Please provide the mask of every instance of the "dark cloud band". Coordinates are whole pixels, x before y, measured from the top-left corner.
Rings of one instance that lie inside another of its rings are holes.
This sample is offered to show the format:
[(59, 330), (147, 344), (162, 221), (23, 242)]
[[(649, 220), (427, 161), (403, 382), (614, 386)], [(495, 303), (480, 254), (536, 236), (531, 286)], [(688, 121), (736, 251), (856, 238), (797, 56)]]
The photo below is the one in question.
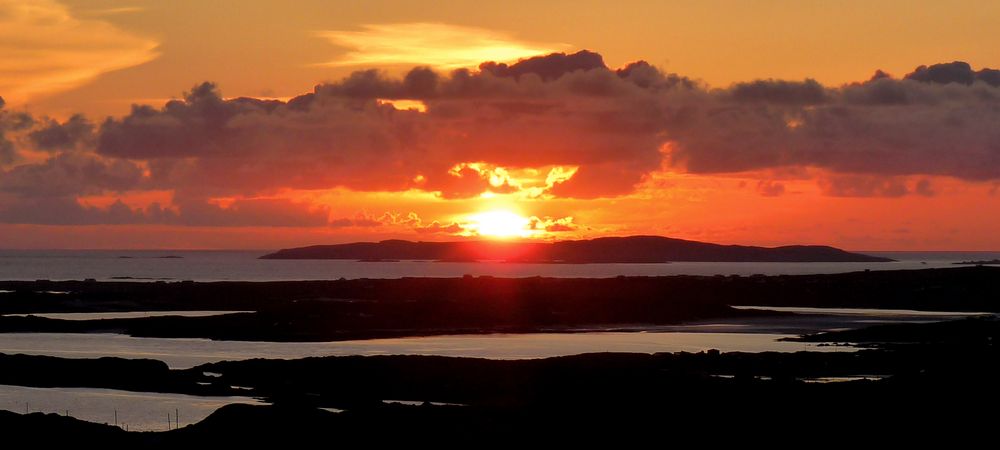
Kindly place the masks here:
[[(444, 74), (421, 66), (397, 78), (372, 70), (358, 72), (285, 102), (247, 98), (226, 99), (212, 83), (199, 84), (182, 98), (159, 107), (135, 106), (127, 116), (108, 119), (98, 125), (79, 115), (60, 121), (0, 110), (0, 221), (45, 221), (28, 213), (34, 203), (77, 210), (64, 216), (92, 222), (100, 217), (75, 201), (79, 196), (164, 189), (176, 193), (173, 206), (159, 210), (106, 209), (106, 219), (206, 225), (260, 224), (362, 226), (351, 219), (328, 220), (328, 211), (300, 204), (251, 201), (221, 209), (208, 200), (215, 197), (264, 198), (284, 189), (327, 189), (339, 187), (360, 191), (425, 190), (449, 198), (473, 197), (485, 192), (516, 193), (517, 186), (495, 182), (482, 172), (452, 169), (466, 163), (482, 162), (503, 168), (576, 167), (573, 176), (549, 186), (543, 195), (578, 198), (612, 197), (629, 194), (652, 173), (666, 166), (696, 174), (722, 174), (811, 166), (835, 175), (820, 182), (827, 195), (862, 196), (931, 195), (930, 186), (907, 186), (897, 181), (906, 176), (945, 176), (970, 181), (1000, 181), (1000, 70), (975, 69), (963, 62), (921, 66), (898, 80), (881, 71), (867, 81), (831, 88), (815, 81), (757, 80), (715, 90), (680, 75), (664, 73), (642, 61), (611, 70), (598, 54), (584, 51), (531, 58), (513, 64), (483, 63), (478, 70), (463, 69)], [(757, 191), (766, 196), (783, 195), (785, 185), (762, 179)], [(422, 101), (426, 111), (398, 109), (383, 100)], [(49, 155), (46, 161), (23, 163), (25, 149)]]

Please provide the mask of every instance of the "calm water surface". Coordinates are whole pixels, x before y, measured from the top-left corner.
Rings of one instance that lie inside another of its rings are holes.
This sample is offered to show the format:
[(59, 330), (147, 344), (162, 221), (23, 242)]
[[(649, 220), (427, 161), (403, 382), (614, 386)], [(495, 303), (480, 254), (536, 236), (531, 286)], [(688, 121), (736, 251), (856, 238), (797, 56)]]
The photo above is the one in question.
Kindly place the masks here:
[(52, 319), (65, 320), (90, 320), (113, 319), (129, 319), (153, 317), (165, 317), (169, 316), (192, 317), (207, 317), (227, 314), (253, 312), (251, 311), (215, 311), (205, 310), (203, 311), (139, 311), (117, 312), (83, 313), (36, 313), (14, 314), (4, 314), (4, 316), (15, 317), (20, 317), (33, 316)]
[(495, 262), (465, 263), (414, 261), (388, 262), (362, 262), (343, 260), (261, 260), (257, 258), (269, 251), (68, 251), (0, 250), (0, 280), (33, 280), (40, 279), (63, 280), (93, 278), (99, 280), (165, 281), (178, 280), (212, 281), (231, 280), (248, 281), (423, 277), (451, 277), (489, 275), (501, 277), (589, 277), (691, 275), (813, 274), (858, 271), (955, 267), (954, 262), (1000, 258), (1000, 252), (866, 252), (873, 255), (890, 257), (899, 261), (887, 263), (752, 263), (680, 262), (665, 264), (516, 264)]
[(853, 351), (853, 348), (822, 346), (805, 343), (778, 341), (787, 334), (724, 332), (594, 332), (590, 333), (537, 333), (515, 334), (458, 335), (349, 341), (295, 343), (277, 342), (215, 341), (204, 339), (139, 338), (116, 334), (4, 333), (0, 334), (0, 353), (14, 354), (19, 353), (74, 358), (94, 358), (108, 356), (127, 358), (149, 358), (163, 361), (173, 368), (189, 368), (201, 364), (225, 360), (242, 360), (255, 358), (290, 359), (319, 356), (366, 355), (431, 355), (504, 359), (542, 358), (593, 352), (695, 352), (709, 350), (753, 352), (770, 351)]
[[(963, 318), (984, 313), (864, 309), (831, 309), (746, 306), (741, 308), (775, 310), (795, 314), (769, 317), (734, 318), (697, 322), (678, 325), (603, 327), (576, 333), (543, 333), (455, 335), (306, 343), (239, 341), (216, 341), (204, 339), (140, 338), (117, 334), (9, 333), (0, 333), (0, 353), (18, 353), (75, 358), (109, 357), (161, 359), (173, 368), (188, 368), (208, 362), (262, 358), (288, 359), (321, 356), (406, 354), (507, 359), (540, 358), (594, 352), (695, 352), (709, 350), (753, 352), (770, 351), (786, 352), (803, 351), (854, 351), (849, 347), (818, 346), (810, 343), (786, 342), (779, 339), (808, 333), (853, 328), (882, 323), (918, 323)], [(72, 319), (102, 318), (107, 313), (74, 313)]]
[(25, 411), (64, 414), (90, 422), (114, 424), (116, 411), (118, 424), (123, 427), (128, 426), (129, 431), (167, 431), (167, 414), (171, 416), (171, 429), (174, 425), (174, 416), (178, 415), (182, 426), (200, 421), (222, 406), (235, 403), (255, 404), (261, 401), (248, 397), (205, 397), (188, 395), (122, 391), (110, 389), (84, 388), (40, 388), (0, 385), (0, 409), (21, 413)]

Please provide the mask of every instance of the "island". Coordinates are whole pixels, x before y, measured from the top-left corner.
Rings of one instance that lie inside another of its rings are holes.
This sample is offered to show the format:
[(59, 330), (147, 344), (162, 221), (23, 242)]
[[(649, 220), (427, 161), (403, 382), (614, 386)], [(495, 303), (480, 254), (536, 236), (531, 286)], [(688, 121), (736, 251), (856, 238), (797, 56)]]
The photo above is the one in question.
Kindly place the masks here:
[(262, 259), (334, 259), (368, 261), (391, 260), (425, 260), (455, 262), (500, 261), (520, 263), (556, 263), (575, 264), (598, 263), (661, 263), (685, 261), (690, 262), (892, 262), (892, 259), (850, 252), (828, 246), (812, 245), (794, 245), (769, 248), (764, 247), (718, 244), (656, 236), (629, 236), (548, 242), (500, 241), (474, 240), (468, 241), (434, 242), (395, 240), (312, 246), (284, 249), (261, 256)]

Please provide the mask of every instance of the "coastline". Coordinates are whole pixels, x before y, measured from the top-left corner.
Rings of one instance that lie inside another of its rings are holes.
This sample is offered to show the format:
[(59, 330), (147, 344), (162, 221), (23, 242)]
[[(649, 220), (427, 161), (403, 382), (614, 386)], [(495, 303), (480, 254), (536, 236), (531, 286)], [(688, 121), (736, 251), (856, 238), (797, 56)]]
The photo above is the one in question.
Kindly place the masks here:
[[(738, 429), (780, 425), (797, 427), (789, 433), (827, 431), (831, 420), (871, 408), (878, 410), (878, 420), (852, 424), (854, 430), (876, 425), (882, 430), (904, 430), (917, 424), (952, 430), (987, 425), (990, 415), (978, 413), (973, 404), (989, 404), (999, 397), (995, 388), (1000, 371), (994, 339), (1000, 336), (1000, 321), (982, 321), (976, 333), (955, 335), (951, 328), (968, 329), (960, 322), (929, 326), (910, 324), (895, 328), (891, 334), (880, 331), (881, 339), (900, 340), (900, 335), (917, 331), (924, 339), (853, 353), (725, 353), (716, 351), (645, 354), (625, 353), (588, 354), (533, 360), (498, 360), (420, 356), (357, 356), (211, 363), (184, 370), (171, 370), (155, 361), (113, 359), (79, 360), (18, 355), (0, 355), (0, 383), (30, 386), (78, 386), (215, 396), (238, 394), (264, 398), (268, 405), (226, 405), (200, 422), (169, 431), (136, 433), (53, 414), (0, 412), (0, 426), (9, 438), (43, 436), (44, 441), (98, 436), (110, 445), (248, 444), (306, 442), (334, 433), (339, 439), (369, 440), (381, 430), (406, 430), (405, 435), (388, 439), (409, 442), (453, 442), (502, 432), (506, 438), (558, 439), (565, 428), (593, 423), (602, 437), (634, 432), (635, 425), (682, 424), (689, 430)], [(825, 339), (852, 340), (849, 336), (830, 333)], [(809, 411), (789, 417), (787, 411)]]
[(150, 311), (235, 311), (229, 314), (194, 317), (153, 317), (122, 319), (66, 320), (0, 315), (0, 332), (117, 332), (134, 336), (266, 341), (328, 341), (450, 334), (514, 333), (586, 330), (601, 327), (677, 325), (701, 320), (781, 315), (780, 311), (762, 311), (732, 308), (738, 306), (909, 309), (931, 311), (1000, 312), (1000, 306), (991, 299), (1000, 297), (1000, 267), (957, 267), (908, 271), (877, 271), (822, 275), (726, 277), (674, 276), (661, 277), (571, 278), (507, 278), (485, 277), (374, 279), (286, 282), (184, 282), (162, 283), (76, 281), (0, 281), (0, 314)]

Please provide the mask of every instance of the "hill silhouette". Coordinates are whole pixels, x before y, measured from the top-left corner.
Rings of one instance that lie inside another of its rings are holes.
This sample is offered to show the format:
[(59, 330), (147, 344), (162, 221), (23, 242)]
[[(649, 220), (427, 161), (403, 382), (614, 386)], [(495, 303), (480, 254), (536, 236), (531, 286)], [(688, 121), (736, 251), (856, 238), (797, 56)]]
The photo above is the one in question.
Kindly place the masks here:
[(768, 248), (755, 246), (725, 245), (655, 236), (630, 236), (549, 242), (473, 241), (438, 242), (419, 242), (396, 240), (313, 246), (285, 249), (262, 256), (261, 259), (340, 259), (370, 261), (415, 260), (454, 261), (468, 261), (499, 260), (509, 262), (553, 263), (662, 263), (678, 261), (715, 262), (889, 262), (891, 259), (849, 252), (829, 246), (797, 245)]

